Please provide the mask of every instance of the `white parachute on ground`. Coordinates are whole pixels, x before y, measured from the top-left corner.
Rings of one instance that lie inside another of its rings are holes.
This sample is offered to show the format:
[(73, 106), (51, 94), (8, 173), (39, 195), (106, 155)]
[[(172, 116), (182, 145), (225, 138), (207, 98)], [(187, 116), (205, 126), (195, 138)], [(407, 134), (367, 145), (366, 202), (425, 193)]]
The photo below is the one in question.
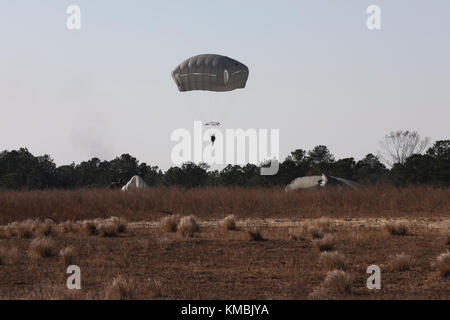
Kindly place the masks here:
[(317, 175), (313, 176), (309, 176), (299, 177), (290, 182), (286, 187), (284, 191), (292, 191), (302, 189), (318, 189), (322, 188), (326, 186), (332, 186), (345, 187), (356, 188), (360, 186), (360, 184), (350, 180), (326, 175), (322, 174), (321, 176)]
[(136, 175), (135, 175), (128, 181), (126, 185), (125, 185), (120, 189), (123, 191), (127, 191), (137, 189), (143, 189), (148, 188), (147, 184), (145, 182), (140, 176)]

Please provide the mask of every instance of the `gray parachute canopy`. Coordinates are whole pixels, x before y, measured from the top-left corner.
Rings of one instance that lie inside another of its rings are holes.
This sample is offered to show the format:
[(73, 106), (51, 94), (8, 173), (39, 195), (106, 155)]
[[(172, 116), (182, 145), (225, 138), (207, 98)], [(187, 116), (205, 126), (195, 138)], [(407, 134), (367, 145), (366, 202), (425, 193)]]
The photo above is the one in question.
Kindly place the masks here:
[(299, 177), (295, 179), (288, 184), (285, 189), (287, 191), (292, 191), (302, 189), (314, 189), (312, 188), (319, 189), (325, 187), (332, 186), (343, 187), (356, 188), (360, 187), (360, 184), (350, 180), (322, 174), (321, 176), (316, 175), (314, 176), (309, 176)]
[(249, 73), (248, 67), (241, 63), (228, 57), (214, 54), (203, 54), (189, 58), (177, 66), (172, 72), (172, 76), (180, 92), (196, 90), (203, 90), (220, 92), (229, 91), (241, 88), (245, 88)]
[(301, 189), (306, 189), (315, 188), (319, 189), (320, 187), (322, 176), (316, 175), (312, 176), (309, 176), (299, 177), (295, 179), (288, 184), (285, 189), (287, 191), (291, 191)]

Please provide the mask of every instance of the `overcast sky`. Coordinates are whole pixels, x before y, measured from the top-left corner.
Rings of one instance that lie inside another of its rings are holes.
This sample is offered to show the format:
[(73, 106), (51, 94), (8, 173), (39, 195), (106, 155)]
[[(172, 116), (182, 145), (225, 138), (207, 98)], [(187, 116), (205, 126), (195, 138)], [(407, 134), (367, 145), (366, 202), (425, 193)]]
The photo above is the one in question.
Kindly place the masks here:
[[(50, 154), (58, 165), (85, 160), (95, 156), (107, 160), (123, 153), (130, 153), (143, 162), (166, 169), (172, 165), (170, 155), (175, 143), (169, 139), (176, 128), (193, 129), (193, 120), (222, 121), (225, 128), (279, 129), (281, 159), (297, 148), (309, 149), (318, 144), (327, 145), (337, 158), (353, 156), (358, 160), (368, 153), (376, 153), (383, 135), (394, 129), (416, 130), (434, 140), (450, 137), (450, 0), (418, 1), (407, 0), (297, 1), (176, 1), (28, 0), (0, 0), (0, 150), (27, 147), (34, 155)], [(250, 74), (246, 89), (225, 93), (192, 92), (179, 93), (170, 75), (171, 70), (184, 59), (200, 53), (214, 53), (227, 55), (248, 65)], [(372, 32), (366, 28), (366, 8), (374, 3), (381, 8), (382, 30)], [(81, 30), (69, 31), (66, 26), (66, 9), (71, 3), (81, 7)]]

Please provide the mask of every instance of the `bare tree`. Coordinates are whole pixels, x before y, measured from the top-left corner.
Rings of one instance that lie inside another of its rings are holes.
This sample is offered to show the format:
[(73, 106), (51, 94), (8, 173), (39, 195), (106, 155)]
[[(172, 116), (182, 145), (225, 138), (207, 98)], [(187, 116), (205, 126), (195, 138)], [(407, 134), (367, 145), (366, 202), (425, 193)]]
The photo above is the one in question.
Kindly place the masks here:
[(386, 164), (392, 167), (396, 163), (404, 164), (407, 158), (414, 154), (420, 154), (426, 149), (430, 142), (430, 138), (426, 137), (422, 139), (417, 131), (400, 130), (394, 131), (384, 137), (380, 144), (382, 151), (378, 153), (379, 158)]

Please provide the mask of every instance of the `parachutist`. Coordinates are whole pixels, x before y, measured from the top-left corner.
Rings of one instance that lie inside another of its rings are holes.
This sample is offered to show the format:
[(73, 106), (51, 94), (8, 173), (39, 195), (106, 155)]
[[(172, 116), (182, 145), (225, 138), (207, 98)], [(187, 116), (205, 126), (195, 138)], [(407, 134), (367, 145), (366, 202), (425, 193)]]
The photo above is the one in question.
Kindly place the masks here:
[(215, 135), (213, 135), (215, 134), (211, 135), (210, 139), (211, 137), (211, 140), (213, 146), (216, 139)]

